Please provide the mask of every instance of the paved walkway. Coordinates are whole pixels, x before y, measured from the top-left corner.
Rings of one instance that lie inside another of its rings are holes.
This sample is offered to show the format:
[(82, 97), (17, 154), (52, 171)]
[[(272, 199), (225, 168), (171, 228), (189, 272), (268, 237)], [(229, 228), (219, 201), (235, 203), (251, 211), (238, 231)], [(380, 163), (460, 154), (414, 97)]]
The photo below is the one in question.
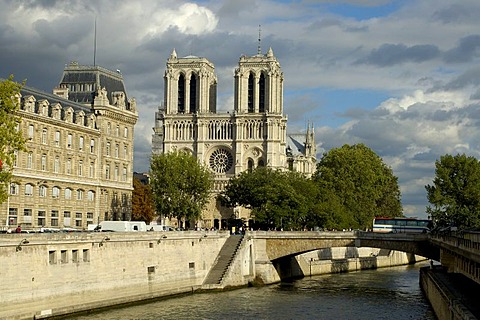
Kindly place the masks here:
[(479, 297), (480, 293), (480, 285), (472, 280), (461, 274), (455, 273), (448, 273), (442, 268), (435, 268), (434, 273), (437, 279), (442, 282), (455, 297), (478, 319), (480, 319), (480, 301)]

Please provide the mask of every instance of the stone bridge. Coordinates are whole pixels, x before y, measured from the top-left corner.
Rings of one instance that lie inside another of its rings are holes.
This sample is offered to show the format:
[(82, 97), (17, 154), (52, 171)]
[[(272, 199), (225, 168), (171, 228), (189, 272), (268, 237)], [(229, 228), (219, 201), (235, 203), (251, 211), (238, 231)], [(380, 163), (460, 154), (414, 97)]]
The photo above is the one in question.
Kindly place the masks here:
[(440, 251), (438, 246), (432, 245), (427, 234), (397, 233), (391, 233), (387, 234), (358, 231), (340, 232), (322, 232), (312, 231), (300, 232), (278, 231), (257, 231), (248, 233), (246, 236), (254, 241), (256, 249), (265, 254), (264, 258), (272, 261), (282, 258), (294, 256), (311, 251), (321, 249), (335, 247), (368, 247), (395, 250), (411, 253), (435, 260), (439, 260), (440, 256)]

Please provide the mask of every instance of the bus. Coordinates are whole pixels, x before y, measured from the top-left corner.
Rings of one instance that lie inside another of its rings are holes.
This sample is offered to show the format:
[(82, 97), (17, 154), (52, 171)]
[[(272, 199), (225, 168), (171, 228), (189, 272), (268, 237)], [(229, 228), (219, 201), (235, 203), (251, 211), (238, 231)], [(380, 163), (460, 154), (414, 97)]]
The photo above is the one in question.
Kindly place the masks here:
[(425, 233), (429, 231), (432, 224), (431, 220), (424, 219), (408, 218), (392, 218), (376, 217), (373, 221), (373, 232), (384, 233)]

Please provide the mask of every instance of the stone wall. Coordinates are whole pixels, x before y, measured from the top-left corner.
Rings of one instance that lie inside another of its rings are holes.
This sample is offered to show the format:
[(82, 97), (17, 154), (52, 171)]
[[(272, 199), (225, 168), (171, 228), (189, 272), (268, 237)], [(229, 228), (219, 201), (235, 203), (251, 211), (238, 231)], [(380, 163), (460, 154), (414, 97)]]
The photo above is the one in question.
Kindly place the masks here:
[(93, 233), (0, 235), (0, 277), (2, 285), (0, 292), (0, 319), (12, 317), (19, 319), (63, 314), (122, 303), (148, 299), (185, 292), (190, 292), (200, 286), (215, 260), (229, 233), (207, 232), (146, 232), (144, 233)]

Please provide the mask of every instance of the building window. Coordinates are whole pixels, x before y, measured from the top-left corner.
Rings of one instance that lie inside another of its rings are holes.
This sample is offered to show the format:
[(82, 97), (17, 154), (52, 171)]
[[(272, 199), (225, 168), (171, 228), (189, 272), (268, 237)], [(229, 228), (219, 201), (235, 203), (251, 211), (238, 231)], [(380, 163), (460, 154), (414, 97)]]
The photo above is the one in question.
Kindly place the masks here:
[(91, 139), (90, 144), (90, 153), (94, 153), (95, 149), (95, 140), (93, 139)]
[(106, 128), (107, 134), (109, 134), (111, 133), (111, 123), (109, 123), (111, 122), (107, 123), (107, 130)]
[(87, 194), (87, 197), (89, 201), (94, 201), (95, 199), (95, 193), (91, 190), (89, 190)]
[(72, 190), (70, 188), (66, 188), (65, 191), (65, 199), (71, 199), (72, 194)]
[(78, 189), (77, 192), (77, 200), (83, 200), (83, 196), (84, 192), (82, 189)]
[(71, 174), (72, 166), (70, 157), (68, 160), (67, 158), (66, 165), (66, 174)]
[(59, 173), (60, 171), (60, 159), (57, 155), (54, 160), (54, 167), (53, 169), (54, 173)]
[(39, 185), (39, 196), (42, 197), (46, 197), (47, 191), (47, 187), (45, 185), (41, 185), (40, 187)]
[(46, 211), (44, 210), (39, 210), (38, 213), (38, 224), (36, 225), (41, 226), (45, 226), (46, 224)]
[(115, 157), (118, 158), (119, 156), (119, 146), (117, 143), (115, 146)]
[(8, 219), (9, 225), (17, 225), (18, 211), (18, 209), (16, 208), (9, 208), (8, 215)]
[(80, 160), (78, 164), (78, 174), (79, 176), (83, 176), (83, 161)]
[(45, 127), (42, 131), (42, 144), (47, 144), (47, 136), (48, 132), (46, 128)]
[(19, 185), (15, 183), (11, 183), (10, 186), (10, 195), (18, 195), (19, 193)]
[(123, 157), (125, 159), (127, 159), (127, 146), (124, 146)]
[(34, 137), (34, 127), (31, 123), (28, 128), (28, 137), (31, 141)]
[(91, 162), (90, 165), (89, 172), (89, 176), (90, 178), (94, 178), (95, 174), (94, 175), (95, 171), (95, 166), (93, 162)]
[(29, 152), (27, 156), (27, 167), (28, 169), (32, 169), (33, 165), (33, 152)]
[(93, 213), (91, 212), (87, 212), (87, 220), (92, 221), (93, 221)]
[(73, 141), (73, 137), (72, 134), (69, 133), (67, 136), (67, 148), (70, 149), (72, 148)]
[(56, 131), (55, 134), (55, 146), (59, 147), (60, 145), (60, 131)]
[(125, 182), (127, 181), (127, 168), (125, 167), (123, 167), (122, 177), (122, 181)]
[(117, 181), (118, 181), (119, 173), (119, 169), (118, 165), (116, 165), (114, 171), (114, 180)]
[(26, 184), (25, 187), (25, 195), (28, 196), (33, 196), (33, 185), (31, 184)]
[(82, 225), (82, 213), (80, 212), (78, 212), (74, 215), (76, 215), (75, 226), (77, 227), (81, 227)]
[(124, 130), (124, 138), (128, 138), (128, 127), (125, 127)]
[(18, 167), (18, 150), (14, 150), (13, 165), (13, 167)]
[(43, 171), (47, 171), (47, 157), (44, 153), (41, 158), (41, 170)]
[(55, 199), (59, 198), (60, 194), (60, 188), (56, 186), (55, 185), (52, 189), (52, 197)]
[(120, 134), (120, 130), (118, 125), (117, 124), (116, 129), (115, 135), (118, 137)]
[(32, 209), (24, 209), (24, 217), (32, 217), (32, 211), (33, 213)]
[(51, 224), (49, 224), (53, 227), (54, 226), (58, 226), (58, 220), (59, 214), (58, 210), (52, 210), (51, 213)]
[(110, 178), (110, 165), (107, 164), (106, 166), (105, 175), (105, 179), (109, 180)]
[(81, 136), (79, 139), (79, 150), (82, 151), (83, 151), (84, 143), (84, 137)]
[(106, 156), (110, 156), (110, 142), (107, 142), (106, 145)]

